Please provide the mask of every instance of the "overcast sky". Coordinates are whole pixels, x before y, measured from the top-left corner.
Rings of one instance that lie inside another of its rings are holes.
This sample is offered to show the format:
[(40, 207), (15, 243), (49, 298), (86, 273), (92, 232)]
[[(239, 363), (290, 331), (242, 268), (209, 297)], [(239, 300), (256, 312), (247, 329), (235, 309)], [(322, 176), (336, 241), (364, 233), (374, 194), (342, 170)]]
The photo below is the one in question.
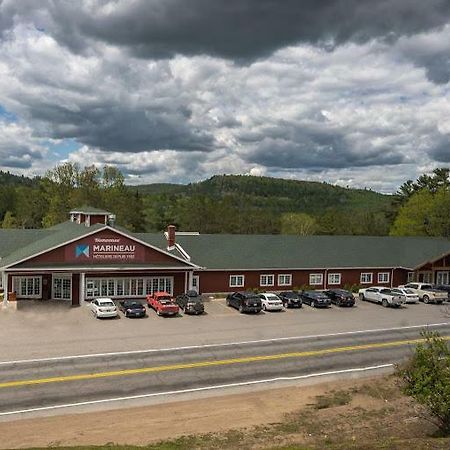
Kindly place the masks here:
[(28, 175), (41, 174), (58, 163), (69, 160), (85, 165), (115, 164), (126, 174), (129, 183), (166, 182), (183, 183), (207, 178), (214, 174), (237, 173), (323, 181), (351, 187), (367, 187), (383, 192), (394, 192), (404, 180), (450, 163), (450, 0), (83, 0), (0, 0), (0, 169)]

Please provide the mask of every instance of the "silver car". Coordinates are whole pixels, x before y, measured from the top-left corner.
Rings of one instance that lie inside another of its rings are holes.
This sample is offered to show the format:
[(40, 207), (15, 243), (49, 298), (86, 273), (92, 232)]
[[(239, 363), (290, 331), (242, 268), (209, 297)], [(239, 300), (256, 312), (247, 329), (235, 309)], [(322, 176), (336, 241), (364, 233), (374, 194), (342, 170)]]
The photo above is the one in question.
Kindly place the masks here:
[(417, 303), (419, 302), (419, 298), (418, 294), (414, 291), (408, 288), (405, 288), (399, 287), (397, 288), (393, 288), (391, 289), (393, 293), (396, 293), (400, 295), (404, 295), (405, 297), (405, 303), (410, 304)]

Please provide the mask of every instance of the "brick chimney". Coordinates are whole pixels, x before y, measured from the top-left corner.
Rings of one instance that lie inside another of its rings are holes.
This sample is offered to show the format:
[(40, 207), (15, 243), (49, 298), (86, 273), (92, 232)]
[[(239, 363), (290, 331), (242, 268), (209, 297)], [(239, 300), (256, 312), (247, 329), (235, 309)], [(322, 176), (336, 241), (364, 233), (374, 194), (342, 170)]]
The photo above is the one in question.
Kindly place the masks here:
[(168, 249), (169, 248), (171, 248), (175, 246), (176, 234), (176, 229), (174, 225), (168, 225), (167, 232)]

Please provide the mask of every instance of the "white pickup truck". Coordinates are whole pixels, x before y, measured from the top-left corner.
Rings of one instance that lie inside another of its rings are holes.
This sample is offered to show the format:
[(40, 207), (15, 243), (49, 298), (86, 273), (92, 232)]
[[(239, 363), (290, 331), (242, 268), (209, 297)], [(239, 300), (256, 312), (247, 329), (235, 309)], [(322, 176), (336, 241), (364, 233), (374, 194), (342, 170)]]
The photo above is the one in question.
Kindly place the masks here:
[(425, 303), (431, 303), (442, 304), (446, 299), (447, 301), (448, 296), (447, 292), (443, 291), (433, 288), (431, 284), (419, 283), (409, 283), (398, 287), (402, 287), (410, 289), (417, 293), (419, 300)]
[(392, 290), (384, 287), (369, 287), (365, 288), (359, 289), (358, 293), (360, 301), (369, 301), (381, 304), (385, 307), (391, 306), (392, 307), (399, 307), (406, 302), (405, 296), (391, 291)]

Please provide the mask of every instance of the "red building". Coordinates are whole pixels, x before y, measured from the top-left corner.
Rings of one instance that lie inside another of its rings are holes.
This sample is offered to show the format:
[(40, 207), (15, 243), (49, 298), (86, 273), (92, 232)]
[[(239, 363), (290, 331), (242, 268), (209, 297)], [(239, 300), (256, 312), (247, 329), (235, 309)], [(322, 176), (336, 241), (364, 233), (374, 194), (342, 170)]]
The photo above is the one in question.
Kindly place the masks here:
[(246, 235), (206, 235), (178, 232), (170, 225), (166, 233), (133, 233), (116, 226), (113, 215), (106, 211), (86, 207), (70, 212), (70, 220), (48, 229), (32, 230), (0, 230), (0, 283), (6, 295), (13, 292), (18, 299), (51, 299), (64, 300), (74, 305), (99, 296), (118, 298), (140, 298), (159, 290), (165, 290), (176, 295), (192, 287), (203, 293), (225, 292), (254, 288), (278, 291), (310, 286), (319, 289), (357, 285), (376, 285), (393, 286), (413, 280), (446, 284), (450, 282), (450, 240), (413, 237)]

